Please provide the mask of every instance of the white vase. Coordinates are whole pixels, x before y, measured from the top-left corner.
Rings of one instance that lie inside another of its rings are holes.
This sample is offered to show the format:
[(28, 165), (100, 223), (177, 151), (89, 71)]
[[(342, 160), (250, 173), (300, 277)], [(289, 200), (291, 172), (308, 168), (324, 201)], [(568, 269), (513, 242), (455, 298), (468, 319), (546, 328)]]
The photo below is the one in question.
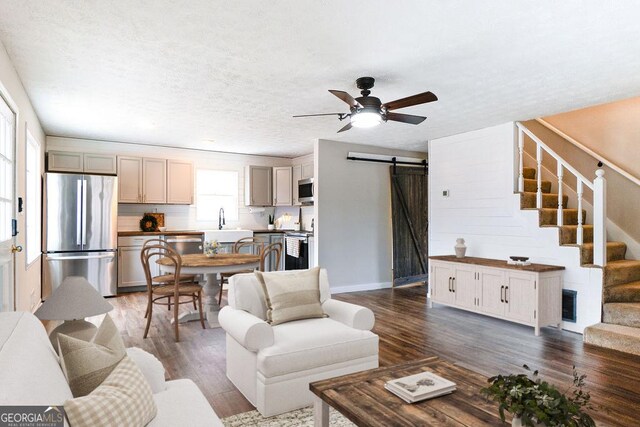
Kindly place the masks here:
[(456, 240), (456, 245), (454, 246), (455, 252), (457, 258), (462, 258), (465, 256), (466, 250), (467, 248), (465, 244), (465, 240), (463, 238), (459, 238), (457, 239)]
[(274, 228), (274, 224), (268, 224), (268, 230), (274, 230), (275, 226)]

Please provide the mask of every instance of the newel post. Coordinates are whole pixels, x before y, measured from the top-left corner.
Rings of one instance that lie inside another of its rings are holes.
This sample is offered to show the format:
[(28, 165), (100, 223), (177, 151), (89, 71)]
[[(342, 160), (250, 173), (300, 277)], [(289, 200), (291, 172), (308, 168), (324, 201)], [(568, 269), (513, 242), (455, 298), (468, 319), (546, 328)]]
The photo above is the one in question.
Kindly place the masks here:
[(603, 169), (597, 169), (593, 192), (594, 196), (593, 210), (594, 230), (593, 240), (594, 246), (594, 264), (604, 267), (606, 265), (607, 255), (606, 253), (607, 249), (606, 245), (607, 241), (606, 230), (606, 180), (604, 176), (605, 173)]

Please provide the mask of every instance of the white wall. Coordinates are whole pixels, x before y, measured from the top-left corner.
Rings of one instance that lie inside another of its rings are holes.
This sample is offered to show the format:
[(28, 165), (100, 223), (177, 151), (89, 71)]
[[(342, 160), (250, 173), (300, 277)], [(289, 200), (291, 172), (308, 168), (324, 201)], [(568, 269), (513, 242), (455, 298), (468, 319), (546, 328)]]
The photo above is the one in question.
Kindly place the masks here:
[[(0, 42), (0, 96), (6, 99), (12, 108), (17, 110), (16, 143), (16, 196), (25, 199), (26, 167), (25, 161), (26, 153), (26, 141), (27, 129), (40, 144), (42, 154), (44, 150), (45, 136), (37, 116), (3, 45)], [(41, 290), (40, 274), (41, 266), (39, 258), (28, 266), (26, 262), (26, 219), (25, 212), (18, 214), (18, 227), (20, 231), (17, 237), (17, 244), (23, 246), (24, 250), (16, 255), (15, 271), (16, 275), (16, 308), (19, 310), (34, 311), (40, 302)], [(41, 206), (29, 206), (25, 205), (25, 209), (35, 209), (40, 212)], [(43, 168), (45, 161), (40, 161)]]
[[(239, 175), (238, 190), (239, 219), (235, 221), (227, 220), (226, 226), (230, 228), (239, 227), (252, 229), (267, 228), (268, 214), (273, 214), (273, 208), (267, 208), (263, 213), (250, 213), (248, 208), (244, 205), (244, 166), (249, 165), (280, 166), (291, 165), (292, 159), (283, 158), (224, 153), (174, 148), (156, 147), (142, 144), (126, 143), (55, 137), (47, 137), (47, 151), (53, 150), (66, 151), (80, 151), (90, 153), (106, 153), (146, 157), (183, 159), (193, 161), (195, 169), (202, 168), (237, 171)], [(165, 212), (165, 225), (170, 229), (213, 229), (218, 227), (218, 212), (213, 212), (211, 221), (196, 221), (196, 206), (136, 204), (119, 204), (118, 230), (138, 230), (140, 217), (146, 212)]]
[[(514, 193), (514, 157), (515, 135), (513, 122), (502, 125), (430, 141), (429, 145), (430, 205), (429, 249), (431, 255), (452, 254), (456, 238), (463, 237), (468, 247), (466, 255), (487, 258), (506, 259), (511, 255), (529, 256), (533, 262), (565, 266), (564, 288), (578, 291), (577, 323), (564, 323), (563, 328), (581, 333), (586, 326), (600, 322), (602, 281), (601, 270), (580, 267), (580, 256), (578, 247), (560, 247), (557, 228), (539, 228), (538, 223), (538, 212), (534, 210), (520, 211), (519, 195)], [(449, 198), (442, 195), (442, 190), (449, 190)]]
[(346, 157), (349, 151), (377, 154), (425, 158), (425, 153), (392, 150), (320, 139), (315, 146), (316, 203), (315, 207), (316, 227), (315, 231), (318, 265), (328, 269), (332, 292), (346, 292), (390, 287), (392, 279), (392, 249), (391, 202), (389, 164), (348, 161)]

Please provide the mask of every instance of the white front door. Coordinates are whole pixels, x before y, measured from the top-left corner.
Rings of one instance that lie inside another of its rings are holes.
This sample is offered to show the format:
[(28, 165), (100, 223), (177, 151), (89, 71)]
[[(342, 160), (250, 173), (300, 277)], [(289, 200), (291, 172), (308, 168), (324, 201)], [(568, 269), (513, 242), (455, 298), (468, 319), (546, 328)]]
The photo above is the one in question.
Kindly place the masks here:
[(15, 268), (15, 258), (14, 253), (16, 249), (14, 231), (15, 205), (15, 132), (16, 114), (0, 95), (0, 311), (10, 311), (15, 310), (15, 284), (14, 280)]

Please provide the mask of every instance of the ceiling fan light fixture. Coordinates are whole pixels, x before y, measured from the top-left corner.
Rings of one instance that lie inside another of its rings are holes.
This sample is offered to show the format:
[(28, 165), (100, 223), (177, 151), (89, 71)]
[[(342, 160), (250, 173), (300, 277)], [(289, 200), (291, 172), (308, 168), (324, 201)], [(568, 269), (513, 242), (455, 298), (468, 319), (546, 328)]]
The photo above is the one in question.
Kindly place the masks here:
[(369, 128), (374, 127), (382, 123), (382, 117), (380, 113), (372, 111), (363, 111), (351, 116), (351, 123), (354, 127), (361, 128)]

